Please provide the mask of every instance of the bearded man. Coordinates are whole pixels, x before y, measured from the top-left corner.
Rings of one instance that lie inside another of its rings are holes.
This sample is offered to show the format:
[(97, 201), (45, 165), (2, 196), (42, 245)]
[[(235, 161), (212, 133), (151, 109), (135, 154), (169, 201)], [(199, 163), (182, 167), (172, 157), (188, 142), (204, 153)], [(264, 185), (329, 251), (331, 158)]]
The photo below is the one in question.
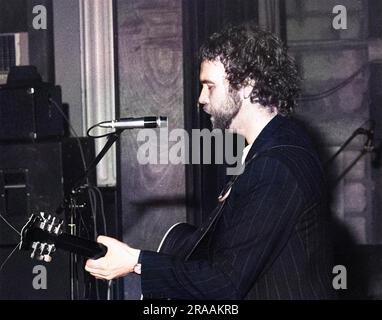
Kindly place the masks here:
[(296, 99), (299, 91), (297, 68), (278, 37), (249, 23), (228, 28), (211, 36), (202, 47), (200, 51), (201, 64), (200, 79), (202, 86), (199, 103), (210, 116), (214, 128), (227, 129), (245, 137), (247, 144), (245, 151), (245, 171), (239, 176), (235, 177), (223, 192), (220, 205), (204, 223), (178, 242), (177, 254), (173, 254), (135, 249), (115, 239), (100, 236), (98, 240), (109, 248), (106, 256), (97, 260), (88, 260), (85, 269), (96, 277), (103, 279), (114, 279), (135, 272), (141, 275), (142, 295), (147, 298), (198, 299), (329, 299), (334, 297), (331, 278), (332, 264), (328, 214), (322, 168), (318, 156), (308, 135), (290, 116), (296, 106)]

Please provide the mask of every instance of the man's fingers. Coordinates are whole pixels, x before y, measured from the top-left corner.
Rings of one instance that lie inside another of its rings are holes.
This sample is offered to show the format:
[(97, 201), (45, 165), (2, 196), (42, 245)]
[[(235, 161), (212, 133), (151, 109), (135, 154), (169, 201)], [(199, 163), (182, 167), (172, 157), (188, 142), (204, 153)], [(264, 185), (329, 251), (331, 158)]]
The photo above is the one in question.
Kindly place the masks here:
[(111, 280), (115, 278), (115, 276), (108, 274), (101, 274), (97, 272), (88, 272), (97, 279), (104, 280)]
[(104, 258), (100, 258), (95, 260), (91, 259), (88, 259), (85, 266), (92, 267), (90, 268), (95, 268), (104, 269), (105, 267), (105, 260)]
[(104, 268), (102, 262), (101, 264), (98, 260), (94, 260), (88, 259), (85, 265), (85, 270), (89, 272), (93, 272), (101, 274), (107, 273), (106, 268)]
[(101, 278), (106, 278), (106, 277), (110, 276), (110, 273), (104, 271), (99, 269), (89, 268), (90, 267), (85, 267), (85, 270), (91, 274), (92, 275), (98, 278), (98, 277)]
[(106, 280), (106, 278), (105, 277), (100, 275), (96, 273), (89, 273), (97, 279), (100, 280)]
[(119, 241), (113, 238), (105, 236), (100, 235), (100, 236), (97, 237), (97, 242), (101, 243), (108, 247), (108, 245), (110, 245), (114, 244)]

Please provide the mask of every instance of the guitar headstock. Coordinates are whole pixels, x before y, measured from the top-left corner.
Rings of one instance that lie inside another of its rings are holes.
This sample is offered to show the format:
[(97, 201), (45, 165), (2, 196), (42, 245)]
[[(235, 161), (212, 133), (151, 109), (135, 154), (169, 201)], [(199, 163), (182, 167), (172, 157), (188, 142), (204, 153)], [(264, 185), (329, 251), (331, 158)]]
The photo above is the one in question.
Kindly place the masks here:
[(41, 261), (50, 262), (52, 259), (51, 254), (56, 251), (55, 241), (58, 236), (63, 233), (63, 220), (53, 216), (45, 214), (42, 212), (38, 214), (32, 214), (28, 221), (22, 229), (21, 234), (20, 249), (27, 250), (32, 249), (31, 258), (35, 258)]

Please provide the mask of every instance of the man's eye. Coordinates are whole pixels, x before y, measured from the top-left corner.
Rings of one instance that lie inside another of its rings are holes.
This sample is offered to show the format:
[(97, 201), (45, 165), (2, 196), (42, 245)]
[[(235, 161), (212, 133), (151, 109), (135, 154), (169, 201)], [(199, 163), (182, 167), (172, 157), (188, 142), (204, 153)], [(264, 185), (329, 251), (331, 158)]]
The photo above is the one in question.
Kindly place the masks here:
[(213, 89), (214, 87), (214, 85), (209, 85), (207, 86), (209, 90)]

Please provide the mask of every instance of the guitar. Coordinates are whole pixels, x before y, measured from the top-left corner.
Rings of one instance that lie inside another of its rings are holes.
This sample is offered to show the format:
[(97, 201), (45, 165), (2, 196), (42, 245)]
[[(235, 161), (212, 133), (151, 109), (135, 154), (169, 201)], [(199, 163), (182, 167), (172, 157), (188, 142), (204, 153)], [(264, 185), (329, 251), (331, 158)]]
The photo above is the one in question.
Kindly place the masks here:
[(196, 227), (187, 223), (177, 223), (170, 227), (164, 236), (157, 250), (157, 252), (178, 256), (183, 248), (184, 245), (188, 239), (195, 231)]
[(50, 215), (46, 216), (43, 212), (38, 214), (32, 214), (27, 222), (21, 230), (21, 239), (19, 247), (20, 250), (28, 250), (32, 249), (31, 258), (35, 258), (41, 261), (50, 262), (52, 259), (52, 255), (57, 249), (61, 249), (93, 259), (97, 259), (105, 255), (107, 251), (107, 247), (97, 242), (86, 239), (65, 233), (63, 229), (63, 220)]

